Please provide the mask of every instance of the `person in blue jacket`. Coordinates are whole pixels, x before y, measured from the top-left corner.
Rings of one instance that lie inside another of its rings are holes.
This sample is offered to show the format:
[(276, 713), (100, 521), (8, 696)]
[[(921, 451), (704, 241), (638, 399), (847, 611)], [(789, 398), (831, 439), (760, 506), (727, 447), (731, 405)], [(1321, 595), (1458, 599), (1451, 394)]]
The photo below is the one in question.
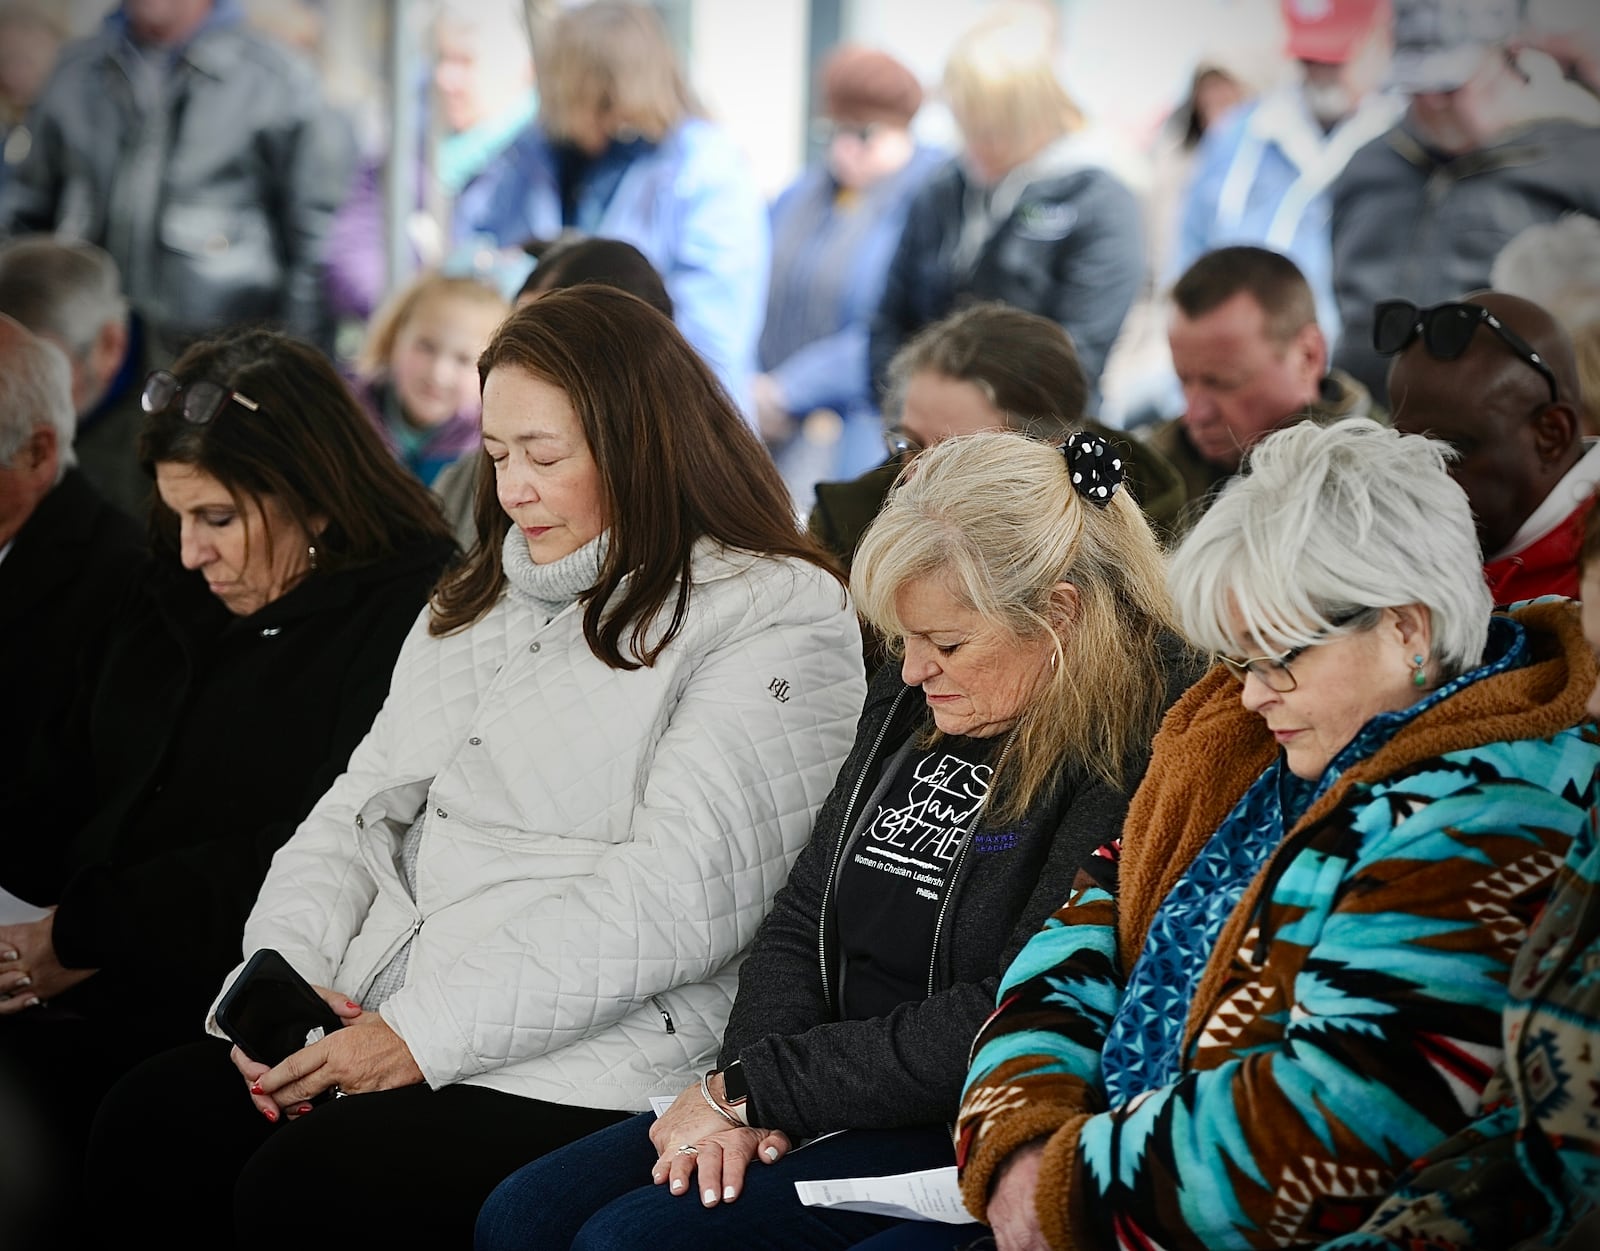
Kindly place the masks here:
[(766, 205), (746, 158), (728, 134), (701, 114), (661, 20), (649, 6), (622, 0), (599, 0), (557, 15), (537, 49), (540, 115), (479, 177), (486, 182), (481, 200), (458, 211), (453, 226), (458, 247), (481, 243), (507, 250), (568, 231), (623, 240), (636, 246), (665, 278), (679, 328), (747, 415), (752, 412), (750, 381), (766, 303), (771, 238)]
[[(878, 464), (883, 458), (882, 426), (867, 379), (868, 330), (913, 196), (948, 154), (918, 141), (909, 130), (923, 100), (923, 88), (912, 71), (882, 50), (843, 44), (831, 52), (819, 71), (820, 127), (828, 141), (824, 152), (772, 204), (773, 255), (768, 305), (759, 347), (754, 397), (762, 431), (801, 506), (809, 506), (813, 484), (820, 479), (851, 478)], [(819, 439), (809, 416), (820, 411), (833, 414), (832, 438)]]
[(1091, 385), (1091, 412), (1097, 408), (1100, 373), (1144, 278), (1145, 258), (1140, 205), (1132, 186), (1142, 181), (1135, 157), (1120, 141), (1086, 117), (1056, 75), (1051, 53), (1057, 36), (1050, 17), (1034, 6), (999, 6), (967, 31), (946, 63), (941, 87), (961, 135), (961, 153), (928, 178), (911, 205), (869, 334), (869, 361), (874, 390), (883, 397), (890, 360), (920, 329), (974, 302), (996, 300), (1055, 321), (1067, 331)]

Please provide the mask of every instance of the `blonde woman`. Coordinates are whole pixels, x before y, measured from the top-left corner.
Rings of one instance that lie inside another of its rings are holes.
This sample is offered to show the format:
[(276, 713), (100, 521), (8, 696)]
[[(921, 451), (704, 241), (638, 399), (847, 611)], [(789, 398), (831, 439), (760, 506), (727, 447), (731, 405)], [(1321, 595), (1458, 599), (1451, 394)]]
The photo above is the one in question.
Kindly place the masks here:
[(540, 116), (482, 176), (494, 183), (480, 203), (457, 212), (456, 230), (465, 239), (486, 237), (507, 249), (570, 231), (622, 240), (637, 247), (666, 281), (678, 326), (747, 415), (753, 412), (750, 385), (766, 302), (770, 241), (766, 204), (743, 153), (725, 132), (702, 115), (661, 19), (649, 4), (598, 0), (560, 12), (541, 35), (537, 46)]
[(943, 93), (961, 133), (962, 151), (943, 170), (935, 173), (913, 201), (871, 330), (869, 365), (881, 400), (893, 356), (918, 330), (972, 300), (996, 300), (1051, 318), (1070, 334), (1094, 395), (1112, 343), (1143, 281), (1144, 247), (1128, 154), (1089, 122), (1055, 73), (1052, 58), (1055, 31), (1042, 5), (1002, 6), (959, 41), (944, 70)]
[[(897, 1224), (884, 1217), (800, 1205), (793, 1181), (937, 1167), (954, 1161), (949, 1133), (970, 1040), (991, 1008), (999, 972), (1062, 898), (1088, 856), (1117, 832), (1161, 714), (1197, 669), (1170, 629), (1160, 550), (1106, 442), (1079, 434), (1060, 447), (1005, 431), (955, 437), (924, 453), (894, 492), (857, 553), (851, 582), (858, 609), (895, 644), (901, 663), (884, 667), (870, 686), (854, 747), (746, 961), (716, 1067), (657, 1120), (648, 1113), (592, 1135), (515, 1173), (492, 1194), (478, 1220), (478, 1251), (530, 1248), (634, 1248), (646, 1229), (653, 1249), (769, 1245), (776, 1229), (785, 1248), (837, 1247), (874, 1236)], [(847, 1129), (791, 1157), (792, 1143)]]
[(354, 392), (392, 454), (425, 485), (431, 485), (443, 469), (466, 452), (481, 449), (481, 403), (477, 361), (497, 327), (511, 311), (510, 303), (493, 287), (477, 279), (429, 271), (419, 276), (394, 296), (373, 320), (359, 362)]

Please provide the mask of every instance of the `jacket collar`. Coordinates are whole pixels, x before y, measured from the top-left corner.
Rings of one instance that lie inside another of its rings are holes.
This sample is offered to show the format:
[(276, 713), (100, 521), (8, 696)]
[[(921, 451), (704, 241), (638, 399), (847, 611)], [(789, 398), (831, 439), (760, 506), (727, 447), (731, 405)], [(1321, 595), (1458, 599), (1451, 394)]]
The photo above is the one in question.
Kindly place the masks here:
[(152, 579), (152, 592), (157, 611), (180, 637), (191, 642), (219, 635), (233, 629), (255, 633), (280, 631), (286, 625), (327, 612), (356, 605), (374, 586), (423, 571), (430, 567), (442, 570), (454, 548), (452, 540), (441, 538), (415, 542), (384, 559), (334, 574), (311, 574), (280, 597), (247, 617), (235, 617), (206, 589), (199, 574), (183, 570), (170, 560), (163, 562)]
[[(1151, 767), (1131, 804), (1125, 828), (1136, 835), (1124, 841), (1119, 876), (1118, 946), (1127, 969), (1132, 966), (1159, 905), (1250, 784), (1272, 763), (1278, 750), (1262, 719), (1241, 706), (1237, 682), (1218, 665), (1169, 710), (1155, 739)], [(1369, 785), (1432, 758), (1501, 741), (1550, 737), (1586, 720), (1585, 706), (1596, 679), (1596, 663), (1585, 642), (1575, 603), (1560, 601), (1529, 604), (1510, 613), (1527, 631), (1531, 662), (1520, 668), (1484, 679), (1419, 716), (1369, 758), (1351, 765), (1306, 811), (1291, 834), (1324, 819), (1358, 786)], [(1240, 904), (1217, 950), (1232, 935), (1235, 947), (1242, 938), (1234, 923), (1254, 910), (1254, 888)], [(1146, 831), (1162, 833), (1149, 839), (1140, 836)]]

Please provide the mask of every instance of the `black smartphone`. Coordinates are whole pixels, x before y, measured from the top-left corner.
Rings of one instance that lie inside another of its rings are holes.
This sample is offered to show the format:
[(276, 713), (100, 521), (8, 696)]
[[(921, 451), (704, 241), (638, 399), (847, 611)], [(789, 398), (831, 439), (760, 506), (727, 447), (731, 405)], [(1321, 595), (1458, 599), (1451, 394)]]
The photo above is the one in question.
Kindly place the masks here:
[(275, 1066), (290, 1055), (342, 1026), (343, 1022), (315, 990), (276, 949), (256, 950), (218, 1005), (215, 1013), (218, 1026), (246, 1055), (260, 1063)]

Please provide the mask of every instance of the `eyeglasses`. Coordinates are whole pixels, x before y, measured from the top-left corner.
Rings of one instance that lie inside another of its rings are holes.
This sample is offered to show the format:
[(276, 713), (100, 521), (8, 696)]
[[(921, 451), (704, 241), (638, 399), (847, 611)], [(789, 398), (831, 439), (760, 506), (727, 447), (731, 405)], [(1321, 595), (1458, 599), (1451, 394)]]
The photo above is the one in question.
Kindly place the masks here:
[(183, 385), (167, 370), (156, 370), (148, 376), (141, 394), (141, 409), (149, 415), (167, 410), (181, 394), (183, 399), (180, 411), (184, 419), (195, 425), (204, 425), (211, 422), (228, 402), (235, 402), (253, 412), (259, 411), (259, 403), (241, 394), (212, 381), (200, 380)]
[(1333, 631), (1355, 624), (1364, 617), (1376, 618), (1379, 609), (1362, 608), (1330, 619), (1328, 628), (1318, 632), (1311, 641), (1275, 655), (1266, 655), (1240, 660), (1219, 653), (1215, 657), (1241, 684), (1252, 674), (1269, 689), (1277, 693), (1288, 693), (1297, 689), (1297, 681), (1290, 667), (1292, 663), (1311, 647), (1326, 641)]
[(907, 457), (925, 449), (921, 441), (902, 428), (896, 427), (886, 431), (884, 435), (885, 446), (891, 457)]
[(838, 136), (847, 136), (863, 144), (869, 143), (883, 127), (880, 123), (855, 124), (835, 122), (825, 119), (819, 119), (813, 123), (811, 128), (813, 140), (819, 145), (827, 146)]
[(1552, 405), (1560, 400), (1554, 373), (1538, 352), (1487, 309), (1472, 303), (1448, 302), (1424, 309), (1406, 300), (1386, 300), (1375, 304), (1372, 342), (1379, 355), (1394, 355), (1404, 350), (1420, 335), (1427, 353), (1439, 361), (1453, 361), (1464, 355), (1479, 325), (1487, 326), (1526, 363), (1539, 372), (1547, 384)]

